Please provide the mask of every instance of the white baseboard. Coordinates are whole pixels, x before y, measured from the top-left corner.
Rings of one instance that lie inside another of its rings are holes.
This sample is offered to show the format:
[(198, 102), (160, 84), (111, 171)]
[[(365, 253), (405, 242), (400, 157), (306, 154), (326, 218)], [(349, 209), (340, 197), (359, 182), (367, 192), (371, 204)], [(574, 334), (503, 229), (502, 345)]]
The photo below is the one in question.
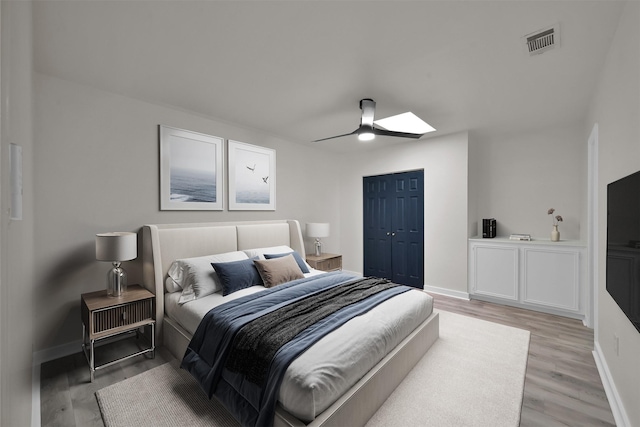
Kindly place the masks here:
[(46, 349), (34, 352), (33, 355), (33, 365), (40, 365), (43, 363), (67, 356), (77, 353), (81, 351), (81, 340), (71, 342)]
[(616, 388), (601, 348), (598, 342), (595, 342), (593, 354), (596, 365), (605, 390), (606, 395), (610, 405), (617, 427), (631, 427), (631, 423), (627, 415), (622, 402)]
[(41, 372), (41, 364), (47, 362), (63, 357), (68, 356), (81, 351), (81, 340), (34, 352), (32, 358), (33, 362), (32, 373), (32, 400), (31, 427), (41, 427), (41, 397), (40, 392), (41, 384), (40, 380)]
[(424, 285), (424, 290), (428, 292), (447, 296), (467, 300), (471, 299), (468, 292), (457, 291), (445, 288), (436, 287), (432, 286)]
[(31, 427), (41, 427), (41, 409), (40, 386), (40, 380), (41, 364), (34, 364), (32, 368), (32, 402)]

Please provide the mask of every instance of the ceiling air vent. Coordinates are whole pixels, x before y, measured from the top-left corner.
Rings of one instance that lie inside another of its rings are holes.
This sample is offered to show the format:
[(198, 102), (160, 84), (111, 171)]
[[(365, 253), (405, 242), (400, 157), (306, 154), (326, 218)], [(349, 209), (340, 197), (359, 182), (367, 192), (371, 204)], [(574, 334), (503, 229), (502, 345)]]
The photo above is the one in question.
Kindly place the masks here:
[(524, 36), (527, 50), (530, 55), (534, 55), (542, 53), (554, 47), (559, 44), (559, 29), (558, 25), (554, 25), (554, 26), (546, 28)]

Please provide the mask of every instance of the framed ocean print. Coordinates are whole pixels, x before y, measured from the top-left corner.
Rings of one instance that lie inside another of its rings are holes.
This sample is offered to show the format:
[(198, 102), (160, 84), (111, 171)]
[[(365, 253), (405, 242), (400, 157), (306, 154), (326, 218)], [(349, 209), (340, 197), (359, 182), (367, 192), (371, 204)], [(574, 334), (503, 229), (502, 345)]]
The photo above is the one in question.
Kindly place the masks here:
[(218, 137), (160, 125), (160, 210), (223, 210), (223, 153), (224, 139)]
[(229, 210), (276, 210), (276, 154), (275, 150), (236, 141), (228, 140), (228, 174), (229, 196)]

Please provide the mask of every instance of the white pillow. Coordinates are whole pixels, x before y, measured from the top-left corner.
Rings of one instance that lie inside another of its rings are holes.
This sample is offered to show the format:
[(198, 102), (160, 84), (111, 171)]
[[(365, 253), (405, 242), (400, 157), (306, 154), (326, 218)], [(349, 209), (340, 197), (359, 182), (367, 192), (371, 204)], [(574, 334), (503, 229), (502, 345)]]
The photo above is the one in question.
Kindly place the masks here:
[(172, 293), (182, 291), (182, 287), (174, 280), (170, 277), (168, 275), (165, 281), (165, 289), (167, 293)]
[(165, 287), (169, 292), (169, 288), (176, 289), (177, 286), (182, 289), (182, 294), (179, 299), (179, 303), (182, 304), (216, 292), (222, 289), (222, 284), (211, 264), (213, 262), (226, 262), (243, 260), (248, 258), (244, 252), (237, 251), (220, 254), (191, 258), (177, 260), (173, 262), (168, 271), (168, 275), (174, 282), (173, 286), (168, 286), (165, 282)]
[(244, 250), (243, 252), (250, 258), (257, 256), (260, 260), (265, 260), (264, 254), (276, 254), (289, 253), (294, 251), (290, 246), (282, 245), (284, 246), (279, 246), (260, 248)]

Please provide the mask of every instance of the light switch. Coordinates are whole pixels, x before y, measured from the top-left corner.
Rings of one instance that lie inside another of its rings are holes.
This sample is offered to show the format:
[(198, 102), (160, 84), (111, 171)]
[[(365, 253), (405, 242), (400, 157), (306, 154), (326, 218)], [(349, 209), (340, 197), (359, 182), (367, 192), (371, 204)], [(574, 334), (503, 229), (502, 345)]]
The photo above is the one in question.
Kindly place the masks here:
[(13, 220), (22, 220), (23, 183), (22, 180), (22, 147), (15, 144), (10, 144), (10, 171), (11, 193), (10, 218)]

